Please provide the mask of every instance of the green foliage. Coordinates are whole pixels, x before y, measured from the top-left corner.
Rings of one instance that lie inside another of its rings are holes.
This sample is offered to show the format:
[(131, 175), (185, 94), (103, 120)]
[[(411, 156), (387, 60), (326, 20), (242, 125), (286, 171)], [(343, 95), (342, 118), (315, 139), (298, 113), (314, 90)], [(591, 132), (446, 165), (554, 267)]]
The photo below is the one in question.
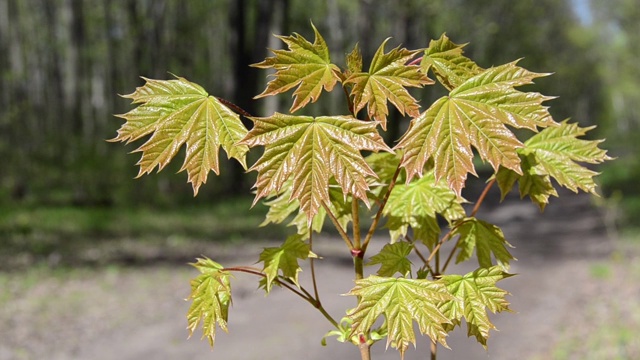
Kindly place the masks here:
[[(185, 141), (188, 147), (185, 166), (195, 190), (205, 181), (209, 170), (219, 171), (213, 160), (220, 146), (243, 164), (246, 151), (259, 145), (265, 148), (261, 156), (248, 170), (257, 172), (255, 203), (264, 198), (269, 210), (262, 225), (287, 222), (298, 230), (278, 247), (266, 248), (258, 257), (264, 268), (243, 267), (225, 268), (207, 259), (194, 264), (202, 274), (192, 281), (191, 308), (187, 316), (191, 333), (202, 320), (204, 335), (214, 344), (216, 325), (226, 331), (227, 310), (231, 300), (229, 273), (235, 271), (260, 276), (260, 284), (269, 293), (275, 284), (309, 302), (335, 327), (325, 335), (359, 346), (363, 359), (368, 359), (370, 345), (383, 338), (403, 356), (410, 343), (415, 345), (414, 321), (422, 334), (446, 347), (446, 336), (465, 320), (469, 334), (486, 347), (490, 329), (495, 329), (486, 312), (508, 311), (507, 292), (495, 286), (497, 281), (512, 276), (506, 272), (513, 258), (501, 228), (475, 217), (490, 188), (497, 182), (504, 197), (518, 181), (521, 196), (529, 195), (542, 210), (556, 192), (550, 179), (574, 191), (595, 192), (594, 172), (579, 163), (598, 164), (610, 159), (599, 146), (601, 141), (578, 139), (590, 130), (565, 121), (556, 123), (543, 103), (552, 97), (515, 89), (547, 74), (532, 73), (513, 62), (484, 69), (463, 55), (463, 45), (455, 44), (444, 35), (424, 50), (409, 50), (399, 46), (385, 54), (386, 39), (377, 50), (366, 73), (363, 69), (363, 58), (357, 45), (347, 57), (344, 70), (331, 62), (327, 44), (314, 26), (315, 40), (312, 44), (299, 34), (279, 38), (288, 46), (288, 50), (273, 50), (274, 56), (253, 66), (276, 71), (260, 97), (278, 95), (295, 87), (292, 113), (316, 101), (323, 91), (330, 91), (340, 82), (350, 114), (315, 117), (276, 113), (267, 117), (252, 117), (241, 109), (236, 109), (254, 123), (247, 133), (232, 110), (197, 86), (185, 80), (150, 80), (130, 96), (139, 107), (122, 116), (126, 121), (115, 140), (132, 141), (152, 135), (138, 151), (143, 151), (140, 175), (165, 166)], [(314, 264), (313, 232), (321, 232), (328, 217), (353, 256), (355, 286), (347, 295), (356, 296), (358, 303), (338, 324), (320, 302)], [(474, 160), (476, 153), (480, 160), (491, 164), (494, 171), (469, 214), (463, 205), (468, 202), (461, 195), (469, 173), (476, 175)], [(403, 114), (412, 117), (410, 126), (393, 150), (386, 145), (378, 132), (387, 128), (389, 101)], [(406, 89), (432, 84), (426, 73), (431, 72), (448, 93), (419, 113), (420, 104)], [(367, 258), (367, 249), (383, 216), (392, 239), (376, 254)], [(446, 274), (447, 267), (457, 252), (456, 263), (476, 257), (480, 268), (465, 275)], [(312, 292), (299, 282), (300, 261), (309, 261)], [(444, 242), (458, 238), (445, 261), (440, 261)], [(361, 233), (361, 212), (373, 218), (367, 234)], [(364, 265), (379, 265), (376, 275), (365, 277)], [(444, 218), (449, 228), (443, 235), (437, 218)], [(512, 129), (525, 129), (535, 134), (528, 139), (520, 139), (525, 132)], [(413, 252), (420, 259), (418, 264), (408, 258)], [(356, 117), (366, 107), (365, 121)], [(382, 318), (381, 328), (372, 328)]]
[(231, 303), (231, 295), (230, 274), (224, 270), (221, 265), (209, 259), (197, 259), (196, 263), (192, 264), (201, 274), (191, 281), (191, 293), (188, 299), (193, 301), (187, 313), (188, 327), (191, 336), (201, 322), (202, 324), (203, 338), (207, 338), (212, 348), (215, 341), (216, 329), (216, 325), (227, 332), (228, 309)]

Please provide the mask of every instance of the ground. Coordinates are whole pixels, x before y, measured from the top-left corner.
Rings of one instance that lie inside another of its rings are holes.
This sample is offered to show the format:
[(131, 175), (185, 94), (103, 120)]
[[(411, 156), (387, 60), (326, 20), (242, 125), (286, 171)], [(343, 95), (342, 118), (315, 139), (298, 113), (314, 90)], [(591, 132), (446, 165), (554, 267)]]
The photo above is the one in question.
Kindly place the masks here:
[[(232, 282), (234, 298), (229, 321), (230, 334), (220, 331), (213, 351), (197, 335), (187, 340), (185, 313), (189, 305), (184, 299), (189, 293), (189, 279), (197, 273), (185, 264), (153, 263), (140, 266), (104, 266), (57, 270), (44, 265), (27, 271), (0, 273), (0, 360), (27, 359), (227, 359), (293, 359), (360, 358), (355, 348), (329, 338), (327, 348), (320, 345), (321, 338), (330, 328), (322, 316), (308, 304), (286, 291), (275, 290), (266, 298), (254, 278), (239, 275)], [(601, 211), (592, 206), (590, 196), (569, 196), (554, 199), (543, 215), (528, 200), (484, 208), (478, 217), (501, 225), (518, 261), (513, 263), (511, 272), (519, 274), (498, 284), (512, 293), (509, 299), (515, 312), (491, 316), (499, 331), (492, 332), (487, 351), (466, 336), (466, 328), (458, 329), (447, 340), (452, 350), (440, 348), (437, 359), (640, 359), (640, 343), (636, 340), (640, 325), (640, 246), (634, 242), (612, 239), (612, 231)], [(322, 300), (329, 312), (339, 318), (344, 309), (354, 306), (354, 298), (341, 296), (353, 286), (349, 254), (343, 251), (341, 239), (322, 237), (316, 241), (316, 252), (323, 257), (318, 264)], [(256, 244), (200, 245), (192, 249), (194, 257), (204, 254), (228, 266), (254, 263), (262, 247), (271, 243)], [(373, 359), (399, 359), (397, 352), (380, 342), (373, 347)], [(426, 359), (429, 347), (426, 338), (419, 338), (417, 351), (410, 349), (405, 359)], [(304, 268), (300, 281), (308, 281), (309, 270)], [(386, 238), (375, 238), (376, 247), (382, 246)], [(473, 264), (468, 264), (459, 271), (473, 270)]]

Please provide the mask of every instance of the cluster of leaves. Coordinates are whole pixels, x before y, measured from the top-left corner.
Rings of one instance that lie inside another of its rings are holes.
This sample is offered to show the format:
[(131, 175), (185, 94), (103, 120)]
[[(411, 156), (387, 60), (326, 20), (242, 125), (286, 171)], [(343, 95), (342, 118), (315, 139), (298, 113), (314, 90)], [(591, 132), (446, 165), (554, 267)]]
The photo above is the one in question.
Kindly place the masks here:
[[(594, 172), (580, 163), (596, 164), (609, 159), (597, 141), (578, 139), (589, 130), (568, 121), (555, 122), (543, 104), (551, 97), (516, 89), (548, 74), (532, 73), (514, 62), (483, 69), (463, 54), (463, 46), (452, 42), (444, 35), (430, 43), (427, 49), (413, 50), (397, 47), (386, 53), (384, 40), (365, 72), (362, 56), (357, 46), (347, 57), (345, 70), (332, 62), (325, 41), (314, 26), (315, 39), (312, 43), (299, 34), (279, 37), (288, 49), (273, 50), (273, 56), (253, 66), (275, 71), (261, 97), (277, 95), (295, 89), (289, 114), (276, 113), (268, 117), (249, 117), (254, 127), (246, 130), (239, 118), (240, 109), (207, 93), (201, 87), (182, 78), (171, 80), (150, 80), (127, 97), (139, 106), (120, 117), (126, 120), (114, 140), (130, 142), (151, 135), (141, 147), (140, 175), (165, 167), (184, 144), (187, 149), (183, 166), (196, 193), (212, 169), (217, 174), (219, 147), (246, 167), (246, 153), (254, 147), (265, 147), (262, 155), (248, 170), (257, 172), (255, 202), (265, 198), (270, 209), (264, 224), (287, 222), (298, 230), (279, 247), (266, 248), (258, 258), (264, 267), (225, 268), (209, 259), (199, 259), (195, 266), (201, 273), (192, 283), (192, 305), (187, 316), (191, 334), (202, 322), (204, 335), (213, 344), (216, 326), (227, 331), (227, 312), (231, 302), (230, 271), (238, 271), (261, 276), (261, 286), (269, 293), (275, 285), (289, 289), (318, 308), (336, 328), (328, 334), (366, 347), (383, 338), (403, 355), (409, 344), (415, 344), (414, 321), (421, 333), (446, 347), (446, 335), (465, 320), (469, 334), (485, 346), (493, 325), (486, 313), (510, 310), (503, 291), (495, 283), (509, 276), (510, 246), (499, 227), (475, 217), (485, 191), (469, 214), (463, 205), (467, 202), (461, 195), (469, 173), (475, 175), (474, 156), (491, 165), (494, 170), (485, 190), (497, 183), (504, 198), (517, 183), (521, 197), (528, 196), (543, 210), (550, 196), (558, 196), (553, 183), (574, 190), (595, 193)], [(315, 295), (299, 283), (300, 261), (309, 260), (313, 271), (312, 232), (320, 232), (327, 217), (333, 222), (354, 258), (356, 285), (349, 293), (359, 301), (339, 325), (322, 307), (313, 277)], [(347, 95), (347, 114), (314, 117), (293, 114), (339, 85)], [(387, 127), (389, 104), (413, 120), (394, 148), (387, 147), (378, 131)], [(382, 217), (386, 218), (391, 241), (368, 260), (368, 266), (380, 265), (376, 273), (365, 278), (362, 269), (367, 246)], [(407, 89), (435, 84), (429, 73), (449, 92), (421, 112), (419, 103)], [(454, 254), (457, 262), (469, 260), (475, 255), (479, 269), (464, 275), (448, 275), (444, 273)], [(433, 262), (444, 242), (458, 239), (445, 265)], [(367, 235), (360, 234), (361, 203), (375, 216)], [(512, 129), (529, 129), (529, 138), (523, 142)], [(422, 264), (415, 266), (408, 257), (415, 252)], [(379, 318), (385, 319), (381, 329), (372, 328)], [(446, 220), (448, 231), (442, 230), (438, 218)], [(351, 223), (352, 235), (346, 231)]]

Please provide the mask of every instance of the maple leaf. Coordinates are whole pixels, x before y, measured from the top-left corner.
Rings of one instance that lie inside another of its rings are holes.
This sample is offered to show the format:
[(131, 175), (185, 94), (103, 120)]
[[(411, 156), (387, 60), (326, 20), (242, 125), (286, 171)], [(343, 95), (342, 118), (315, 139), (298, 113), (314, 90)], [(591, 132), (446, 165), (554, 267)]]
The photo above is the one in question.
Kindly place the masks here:
[(276, 113), (272, 116), (265, 118), (252, 118), (255, 126), (240, 143), (251, 146), (261, 145), (265, 146), (264, 155), (249, 169), (259, 171), (255, 186), (257, 190), (255, 201), (270, 194), (279, 193), (288, 179), (292, 179), (292, 188), (291, 199), (299, 199), (300, 208), (307, 216), (307, 222), (311, 221), (322, 205), (330, 202), (329, 193), (329, 182), (332, 177), (341, 188), (344, 195), (350, 195), (362, 200), (368, 205), (367, 194), (368, 189), (367, 177), (377, 177), (360, 154), (360, 150), (380, 151), (379, 150), (391, 151), (377, 132), (375, 123), (362, 121), (346, 116), (323, 117), (295, 116)]
[(406, 242), (398, 242), (391, 244), (387, 244), (381, 249), (379, 253), (371, 257), (368, 266), (372, 266), (378, 264), (382, 265), (377, 272), (377, 276), (388, 277), (392, 276), (397, 272), (404, 276), (408, 276), (411, 270), (411, 261), (407, 258), (413, 249), (412, 245)]
[(263, 271), (266, 276), (266, 280), (265, 289), (267, 293), (271, 291), (273, 280), (278, 277), (278, 271), (282, 272), (282, 276), (291, 280), (298, 286), (298, 273), (302, 270), (298, 263), (298, 259), (305, 260), (310, 257), (316, 258), (317, 257), (310, 249), (309, 244), (305, 243), (300, 235), (296, 234), (288, 237), (280, 247), (276, 247), (264, 248), (258, 259), (264, 263), (264, 267)]
[(223, 331), (228, 332), (227, 324), (229, 307), (231, 303), (231, 299), (230, 274), (223, 270), (221, 265), (207, 258), (199, 258), (196, 263), (191, 263), (201, 274), (191, 281), (191, 293), (187, 300), (193, 300), (187, 314), (189, 336), (192, 336), (201, 321), (202, 323), (203, 338), (208, 338), (211, 347), (214, 346), (216, 331), (216, 323)]
[(593, 179), (598, 173), (579, 164), (579, 162), (594, 164), (598, 164), (611, 159), (604, 150), (597, 147), (603, 140), (592, 140), (578, 139), (594, 127), (581, 128), (576, 124), (564, 120), (559, 126), (548, 128), (533, 136), (524, 143), (524, 147), (518, 150), (522, 161), (523, 174), (512, 174), (505, 169), (500, 169), (496, 176), (503, 198), (510, 190), (517, 179), (519, 183), (521, 197), (529, 195), (536, 204), (543, 210), (548, 201), (549, 195), (558, 196), (550, 181), (550, 177), (554, 178), (558, 184), (575, 192), (580, 190), (591, 193), (596, 195), (596, 185)]
[(389, 219), (387, 225), (390, 231), (393, 242), (400, 237), (406, 236), (409, 226), (414, 230), (414, 240), (419, 240), (432, 249), (437, 241), (440, 234), (440, 228), (437, 223), (436, 214), (442, 214), (450, 223), (464, 217), (465, 213), (455, 193), (442, 181), (436, 183), (434, 174), (431, 170), (421, 178), (408, 184), (399, 184), (395, 186), (390, 195), (386, 206), (382, 213)]
[(295, 98), (290, 110), (292, 113), (305, 106), (310, 102), (315, 102), (319, 97), (323, 89), (330, 92), (340, 79), (340, 68), (331, 62), (327, 45), (325, 41), (313, 24), (312, 25), (315, 35), (315, 40), (313, 44), (297, 33), (292, 36), (276, 36), (288, 46), (289, 50), (271, 50), (275, 56), (267, 58), (262, 62), (250, 66), (266, 69), (275, 69), (274, 79), (269, 82), (266, 89), (254, 98), (270, 96), (286, 92), (297, 86), (293, 94)]
[(509, 304), (505, 298), (508, 292), (495, 286), (496, 282), (514, 275), (503, 272), (499, 266), (488, 268), (481, 268), (473, 272), (463, 275), (445, 275), (440, 278), (445, 282), (447, 289), (455, 299), (441, 303), (440, 309), (447, 318), (453, 320), (454, 324), (459, 325), (462, 318), (467, 322), (468, 336), (475, 336), (478, 342), (486, 348), (486, 342), (489, 337), (489, 331), (496, 328), (490, 321), (487, 312), (487, 308), (494, 313), (505, 311), (510, 311)]
[(199, 187), (207, 181), (208, 173), (212, 170), (219, 175), (219, 164), (218, 155), (220, 146), (225, 150), (229, 158), (235, 158), (246, 168), (245, 156), (248, 151), (248, 146), (235, 144), (248, 133), (238, 115), (220, 102), (217, 98), (208, 95), (202, 87), (179, 76), (176, 80), (156, 80), (143, 78), (147, 84), (137, 88), (135, 92), (123, 97), (132, 99), (134, 104), (141, 104), (127, 113), (117, 116), (126, 120), (112, 141), (131, 142), (151, 134), (150, 138), (134, 152), (142, 152), (142, 156), (138, 164), (140, 168), (138, 177), (151, 172), (157, 166), (159, 172), (175, 157), (182, 146), (186, 145), (186, 156), (180, 171), (187, 170), (188, 180), (193, 186), (194, 194), (198, 193)]
[(451, 91), (449, 95), (439, 99), (417, 118), (413, 119), (408, 130), (397, 145), (395, 149), (404, 149), (405, 153), (402, 165), (407, 171), (407, 183), (415, 176), (422, 176), (425, 164), (431, 157), (434, 162), (434, 172), (436, 179), (445, 178), (450, 187), (459, 195), (469, 173), (476, 175), (472, 161), (473, 155), (472, 147), (476, 149), (482, 160), (490, 163), (496, 171), (501, 166), (521, 174), (520, 159), (516, 150), (524, 146), (506, 126), (535, 130), (539, 127), (556, 125), (546, 107), (542, 106), (542, 102), (551, 99), (538, 93), (525, 93), (518, 91), (514, 87), (531, 83), (534, 78), (546, 75), (530, 72), (518, 66), (515, 62), (488, 69), (477, 75), (472, 77)]
[(461, 225), (457, 226), (453, 232), (454, 235), (461, 235), (457, 245), (461, 250), (456, 260), (456, 264), (469, 259), (475, 249), (479, 265), (483, 268), (489, 268), (493, 266), (491, 254), (493, 254), (499, 267), (506, 271), (509, 267), (509, 262), (515, 258), (507, 251), (507, 247), (512, 247), (506, 240), (502, 231), (499, 227), (475, 218), (466, 218), (461, 221)]
[(421, 64), (422, 70), (425, 74), (430, 70), (434, 72), (438, 81), (450, 91), (484, 70), (471, 60), (463, 55), (463, 48), (467, 44), (458, 44), (454, 43), (444, 34), (437, 40), (431, 40), (429, 46), (425, 51)]
[(443, 346), (447, 346), (445, 341), (446, 333), (442, 324), (451, 324), (450, 320), (438, 310), (438, 304), (452, 299), (443, 282), (422, 279), (418, 280), (412, 279), (370, 276), (364, 279), (357, 280), (356, 285), (347, 295), (357, 296), (359, 300), (358, 306), (349, 312), (348, 316), (353, 322), (351, 335), (367, 334), (378, 318), (384, 314), (388, 337), (387, 342), (387, 347), (391, 344), (394, 348), (398, 349), (402, 356), (410, 343), (416, 344), (413, 321), (417, 322), (421, 333), (428, 336), (434, 341), (440, 342)]
[(419, 115), (419, 104), (409, 93), (405, 87), (421, 87), (427, 84), (433, 84), (432, 80), (422, 73), (418, 65), (406, 65), (407, 61), (414, 57), (420, 50), (409, 50), (405, 48), (396, 47), (388, 53), (384, 53), (384, 47), (389, 39), (386, 39), (378, 49), (373, 58), (368, 72), (354, 72), (344, 81), (344, 85), (353, 84), (351, 95), (354, 99), (354, 109), (355, 114), (367, 105), (368, 117), (381, 123), (382, 128), (386, 130), (386, 119), (388, 114), (387, 101), (389, 101), (399, 110), (402, 115), (407, 114), (413, 117)]

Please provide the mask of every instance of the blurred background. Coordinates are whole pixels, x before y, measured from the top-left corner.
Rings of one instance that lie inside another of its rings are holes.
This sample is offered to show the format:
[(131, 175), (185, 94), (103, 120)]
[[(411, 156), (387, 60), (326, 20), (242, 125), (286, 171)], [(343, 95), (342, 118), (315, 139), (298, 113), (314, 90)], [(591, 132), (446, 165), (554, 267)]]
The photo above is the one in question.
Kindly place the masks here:
[[(266, 72), (248, 66), (269, 56), (267, 49), (283, 46), (273, 35), (297, 32), (312, 41), (311, 20), (328, 43), (334, 62), (341, 65), (357, 41), (367, 62), (384, 39), (392, 36), (387, 50), (398, 45), (414, 49), (425, 47), (444, 32), (456, 43), (469, 43), (465, 53), (484, 68), (519, 59), (522, 66), (536, 72), (554, 72), (552, 76), (539, 79), (529, 89), (560, 97), (548, 103), (557, 121), (570, 117), (584, 126), (598, 125), (588, 136), (608, 139), (602, 146), (618, 159), (598, 168), (601, 198), (588, 200), (572, 210), (587, 208), (597, 217), (599, 240), (622, 234), (625, 239), (636, 239), (640, 206), (640, 141), (640, 8), (636, 0), (416, 0), (388, 1), (360, 0), (0, 0), (0, 279), (0, 321), (0, 359), (40, 358), (28, 340), (41, 336), (44, 343), (55, 341), (38, 331), (39, 325), (17, 316), (16, 308), (41, 314), (44, 304), (22, 303), (16, 299), (48, 297), (59, 287), (98, 282), (108, 288), (129, 280), (132, 265), (156, 281), (168, 283), (166, 264), (184, 263), (203, 253), (213, 257), (212, 247), (227, 257), (228, 244), (244, 247), (249, 239), (280, 239), (287, 230), (279, 226), (256, 229), (266, 211), (260, 204), (249, 212), (254, 175), (223, 158), (221, 177), (212, 176), (195, 199), (185, 173), (177, 174), (179, 161), (160, 173), (136, 179), (138, 154), (127, 154), (140, 144), (125, 146), (104, 141), (114, 137), (123, 120), (113, 117), (133, 108), (117, 94), (129, 94), (144, 83), (140, 76), (168, 80), (174, 73), (202, 85), (210, 93), (236, 103), (253, 115), (265, 116), (290, 106), (289, 94), (276, 99), (252, 100), (266, 86)], [(620, 263), (614, 259), (634, 241), (626, 241), (622, 251), (615, 246), (587, 267), (588, 277), (611, 279)], [(342, 92), (334, 91), (306, 110), (310, 113), (346, 114)], [(408, 121), (393, 113), (386, 139), (394, 141)], [(433, 86), (413, 93), (427, 102), (443, 94)], [(59, 353), (61, 358), (85, 358), (69, 354), (83, 345), (73, 343)], [(186, 269), (177, 284), (188, 286)], [(73, 318), (72, 313), (53, 316)], [(564, 195), (550, 205), (562, 203)], [(191, 343), (202, 349), (205, 344)]]

